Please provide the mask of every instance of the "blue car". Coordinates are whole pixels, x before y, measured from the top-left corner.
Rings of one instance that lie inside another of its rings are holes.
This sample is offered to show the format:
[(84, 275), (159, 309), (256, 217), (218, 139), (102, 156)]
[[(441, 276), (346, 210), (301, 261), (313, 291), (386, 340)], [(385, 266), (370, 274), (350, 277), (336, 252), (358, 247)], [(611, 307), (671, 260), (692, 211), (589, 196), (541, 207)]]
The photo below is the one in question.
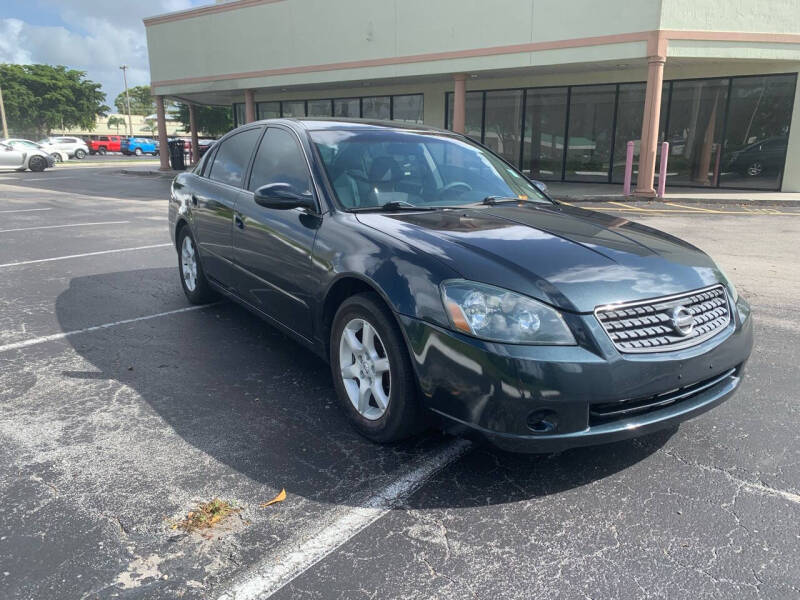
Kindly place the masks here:
[(125, 155), (129, 155), (133, 154), (139, 156), (146, 154), (157, 156), (159, 152), (158, 143), (157, 141), (151, 138), (145, 138), (133, 137), (131, 138), (126, 138), (121, 141), (121, 152)]

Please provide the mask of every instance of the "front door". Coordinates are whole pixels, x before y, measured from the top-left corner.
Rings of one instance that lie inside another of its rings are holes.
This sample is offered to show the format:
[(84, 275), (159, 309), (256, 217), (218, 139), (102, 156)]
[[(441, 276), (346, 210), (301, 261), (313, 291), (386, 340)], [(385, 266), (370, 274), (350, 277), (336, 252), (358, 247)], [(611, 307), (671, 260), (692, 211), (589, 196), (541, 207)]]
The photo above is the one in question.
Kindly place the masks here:
[(303, 209), (284, 210), (265, 208), (255, 203), (253, 192), (260, 187), (272, 183), (288, 183), (299, 192), (311, 194), (313, 188), (305, 156), (294, 134), (280, 127), (269, 127), (257, 150), (246, 192), (236, 207), (234, 234), (235, 259), (240, 275), (237, 285), (241, 296), (250, 303), (281, 323), (307, 338), (311, 338), (312, 322), (309, 303), (316, 285), (311, 276), (311, 257), (315, 235), (320, 223), (320, 217)]
[(194, 185), (194, 192), (191, 200), (196, 239), (204, 270), (207, 275), (226, 288), (235, 288), (235, 276), (233, 270), (232, 232), (234, 217), (234, 211), (242, 191), (243, 178), (248, 166), (254, 148), (263, 128), (253, 127), (239, 132), (221, 141), (219, 148), (210, 165), (206, 168), (207, 176), (197, 178)]
[(0, 167), (5, 168), (21, 168), (23, 163), (24, 157), (23, 152), (5, 144), (0, 144)]

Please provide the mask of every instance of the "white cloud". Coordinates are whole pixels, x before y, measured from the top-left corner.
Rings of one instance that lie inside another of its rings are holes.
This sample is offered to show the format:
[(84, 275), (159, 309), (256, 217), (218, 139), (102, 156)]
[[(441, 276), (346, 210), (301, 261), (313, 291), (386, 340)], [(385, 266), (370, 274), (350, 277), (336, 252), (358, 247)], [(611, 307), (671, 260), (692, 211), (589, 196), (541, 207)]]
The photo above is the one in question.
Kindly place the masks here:
[(87, 72), (87, 77), (102, 84), (107, 96), (106, 104), (113, 107), (113, 100), (123, 89), (122, 74), (118, 66), (125, 64), (129, 67), (127, 73), (129, 86), (149, 84), (150, 78), (143, 18), (169, 12), (186, 9), (199, 4), (207, 4), (211, 0), (138, 0), (134, 2), (98, 2), (94, 0), (39, 0), (37, 9), (57, 16), (62, 25), (40, 25), (15, 18), (0, 18), (0, 62), (17, 63), (41, 63), (67, 66)]

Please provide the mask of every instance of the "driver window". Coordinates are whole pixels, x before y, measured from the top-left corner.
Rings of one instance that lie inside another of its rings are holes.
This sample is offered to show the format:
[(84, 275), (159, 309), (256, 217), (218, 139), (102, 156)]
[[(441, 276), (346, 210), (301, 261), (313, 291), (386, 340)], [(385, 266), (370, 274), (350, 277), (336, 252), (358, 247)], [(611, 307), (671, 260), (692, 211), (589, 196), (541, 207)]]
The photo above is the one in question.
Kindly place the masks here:
[(259, 146), (253, 165), (248, 188), (252, 192), (263, 186), (274, 183), (288, 183), (300, 193), (311, 194), (311, 182), (305, 157), (294, 136), (282, 128), (270, 127), (266, 132)]

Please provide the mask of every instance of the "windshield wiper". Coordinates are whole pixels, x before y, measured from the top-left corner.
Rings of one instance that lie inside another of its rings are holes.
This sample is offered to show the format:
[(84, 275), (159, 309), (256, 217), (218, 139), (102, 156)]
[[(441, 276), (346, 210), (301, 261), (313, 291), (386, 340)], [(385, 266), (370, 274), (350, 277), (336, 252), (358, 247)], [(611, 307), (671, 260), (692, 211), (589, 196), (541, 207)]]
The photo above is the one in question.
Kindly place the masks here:
[(510, 197), (491, 195), (486, 197), (482, 200), (481, 204), (486, 205), (495, 205), (501, 202), (516, 202), (528, 200), (517, 197)]
[(404, 210), (411, 211), (429, 211), (436, 210), (441, 207), (431, 206), (420, 206), (404, 201), (390, 201), (381, 205), (362, 207), (358, 207), (349, 209), (349, 212), (366, 212), (389, 211), (387, 212)]

